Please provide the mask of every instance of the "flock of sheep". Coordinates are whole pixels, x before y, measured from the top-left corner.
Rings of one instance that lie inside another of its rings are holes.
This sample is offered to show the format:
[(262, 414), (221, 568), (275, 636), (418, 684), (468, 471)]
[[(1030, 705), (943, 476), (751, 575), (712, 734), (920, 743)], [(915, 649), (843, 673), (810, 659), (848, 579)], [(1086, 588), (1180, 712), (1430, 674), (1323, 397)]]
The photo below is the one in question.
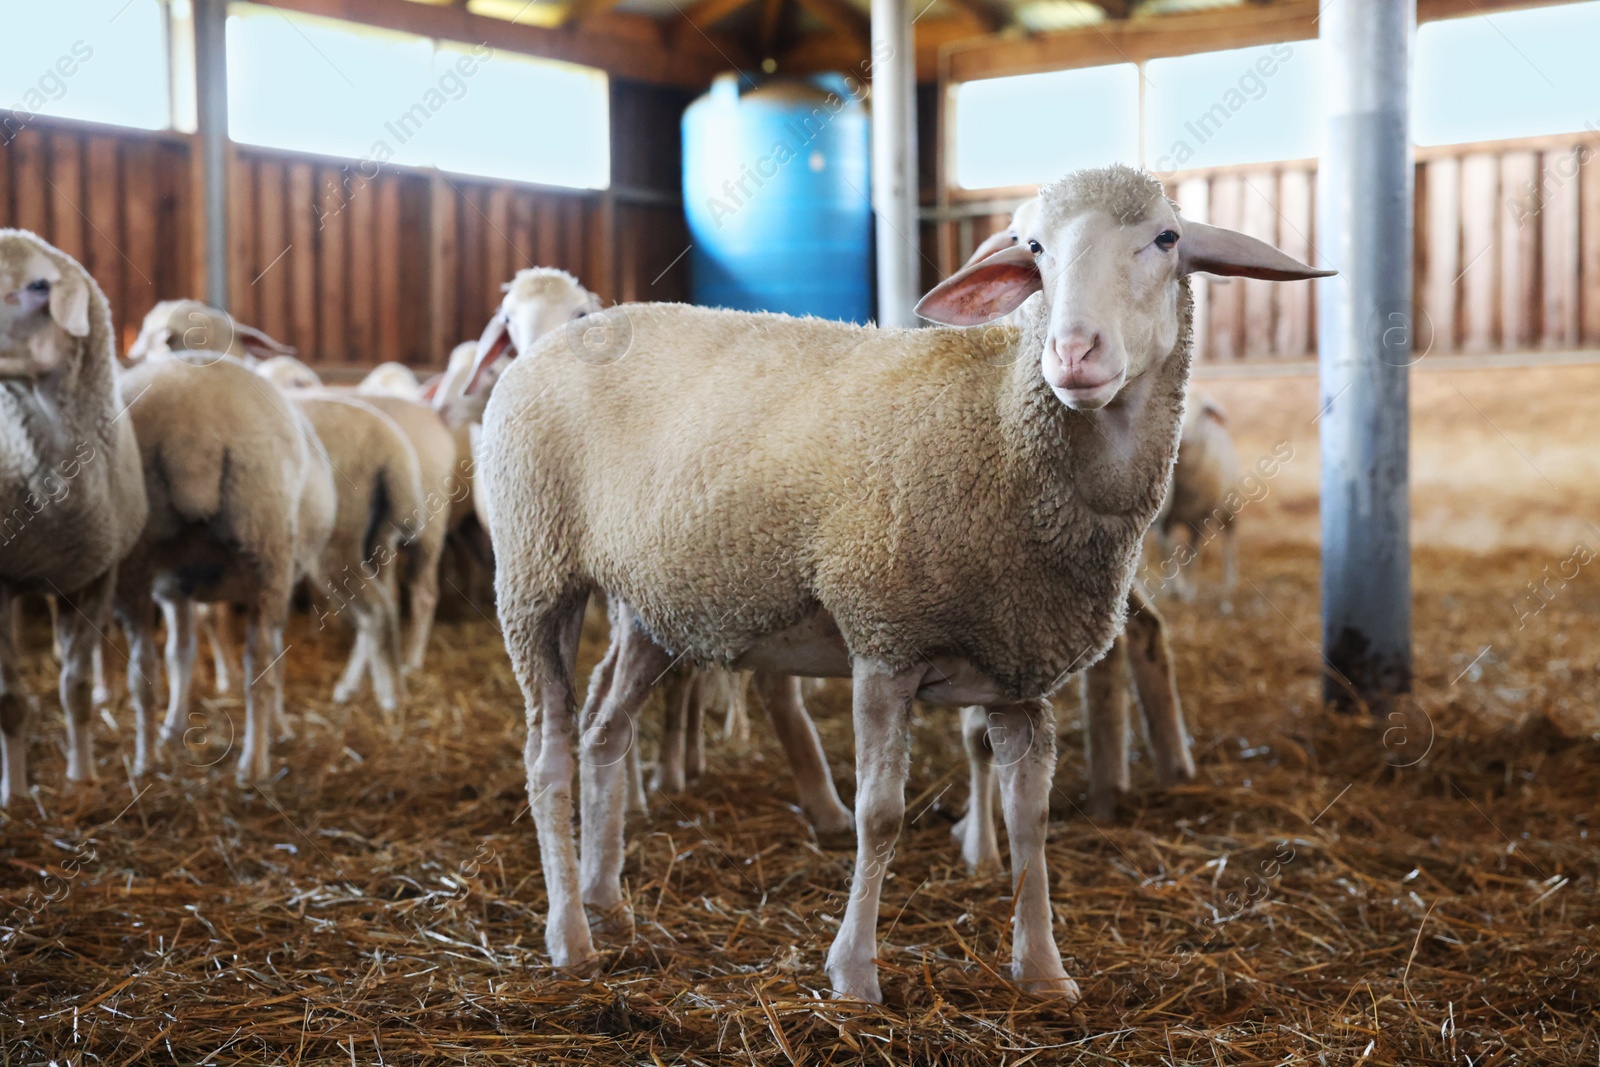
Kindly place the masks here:
[[(1146, 531), (1204, 524), (1233, 474), (1221, 413), (1185, 403), (1191, 349), (1189, 273), (1295, 280), (1325, 275), (1248, 236), (1180, 219), (1153, 177), (1120, 167), (1075, 173), (1049, 187), (918, 308), (945, 329), (900, 330), (663, 304), (608, 308), (560, 270), (520, 271), (479, 342), (458, 346), (444, 375), (424, 389), (406, 369), (386, 364), (355, 390), (331, 390), (273, 339), (193, 300), (158, 304), (120, 361), (107, 300), (80, 264), (26, 231), (0, 231), (0, 504), (6, 520), (0, 567), (0, 804), (25, 787), (31, 696), (21, 688), (12, 601), (23, 592), (53, 596), (70, 781), (93, 775), (90, 717), (112, 617), (129, 640), (136, 774), (155, 763), (156, 610), (165, 616), (167, 699), (160, 740), (173, 745), (185, 732), (199, 633), (208, 631), (222, 674), (233, 605), (244, 611), (242, 785), (269, 777), (272, 739), (291, 730), (283, 702), (284, 629), (302, 583), (323, 621), (343, 615), (357, 636), (334, 698), (349, 701), (370, 681), (379, 706), (393, 709), (426, 656), (446, 536), (474, 511), (491, 535), (502, 632), (528, 709), (524, 759), (548, 896), (546, 945), (556, 966), (585, 970), (597, 960), (592, 932), (627, 918), (621, 878), (626, 814), (645, 802), (635, 723), (653, 686), (667, 687), (667, 719), (655, 786), (677, 790), (703, 768), (701, 717), (714, 700), (738, 708), (745, 671), (789, 760), (802, 806), (821, 838), (856, 839), (852, 891), (825, 969), (835, 993), (876, 1001), (878, 894), (903, 820), (911, 701), (959, 707), (972, 793), (956, 835), (972, 868), (997, 869), (996, 799), (1008, 827), (1014, 888), (1014, 978), (1026, 987), (1075, 999), (1052, 933), (1044, 844), (1057, 737), (1047, 696), (1085, 674), (1091, 806), (1104, 814), (1128, 786), (1125, 678), (1131, 675), (1160, 782), (1195, 774), (1160, 618), (1134, 579)], [(802, 697), (801, 678), (851, 678), (857, 771), (854, 813), (841, 802)], [(574, 676), (581, 621), (597, 595), (608, 608), (613, 640), (580, 705)], [(589, 318), (626, 322), (626, 358), (584, 358)], [(1182, 436), (1187, 490), (1168, 493)], [(573, 839), (575, 774), (581, 847)]]

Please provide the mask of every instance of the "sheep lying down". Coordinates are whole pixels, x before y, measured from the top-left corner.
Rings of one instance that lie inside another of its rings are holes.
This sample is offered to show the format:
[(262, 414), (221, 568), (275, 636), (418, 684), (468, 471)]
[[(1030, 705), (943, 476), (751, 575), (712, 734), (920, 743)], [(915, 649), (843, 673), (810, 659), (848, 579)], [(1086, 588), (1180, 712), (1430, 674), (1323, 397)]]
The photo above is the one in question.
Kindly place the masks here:
[[(1013, 976), (1026, 987), (1076, 998), (1052, 934), (1044, 840), (1056, 735), (1044, 697), (1105, 652), (1120, 627), (1140, 540), (1158, 510), (1175, 455), (1191, 348), (1188, 273), (1199, 270), (1289, 281), (1323, 274), (1245, 235), (1183, 221), (1150, 176), (1122, 167), (1076, 173), (1046, 189), (1026, 241), (956, 273), (919, 304), (922, 315), (957, 327), (990, 323), (1040, 291), (1019, 329), (907, 331), (670, 305), (640, 305), (603, 313), (626, 318), (630, 346), (622, 359), (584, 360), (560, 331), (530, 346), (507, 368), (487, 406), (480, 460), (499, 570), (496, 589), (507, 645), (528, 705), (525, 761), (548, 893), (547, 945), (557, 966), (590, 966), (596, 957), (584, 907), (620, 907), (621, 819), (586, 820), (582, 872), (571, 832), (573, 665), (584, 606), (595, 589), (628, 604), (657, 655), (786, 673), (850, 676), (857, 751), (857, 855), (848, 906), (826, 963), (831, 988), (843, 995), (879, 1001), (876, 934), (881, 882), (903, 819), (910, 701), (987, 706), (1015, 879)], [(630, 690), (604, 702), (584, 740), (587, 784), (597, 809), (623, 810), (625, 761), (610, 752), (642, 695)]]

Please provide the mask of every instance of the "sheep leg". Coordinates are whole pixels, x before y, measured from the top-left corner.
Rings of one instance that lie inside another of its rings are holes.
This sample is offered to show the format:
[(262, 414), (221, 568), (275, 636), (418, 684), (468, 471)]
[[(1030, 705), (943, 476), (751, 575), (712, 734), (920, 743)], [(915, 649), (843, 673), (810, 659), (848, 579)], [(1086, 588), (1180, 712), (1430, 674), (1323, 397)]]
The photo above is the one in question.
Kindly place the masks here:
[(638, 713), (656, 679), (671, 664), (671, 657), (643, 632), (630, 624), (613, 634), (613, 644), (619, 646), (612, 681), (583, 730), (581, 746), (580, 875), (583, 905), (609, 917), (607, 922), (625, 927), (629, 921), (621, 884), (625, 839), (627, 753), (636, 746)]
[[(420, 671), (423, 667), (435, 619), (439, 596), (439, 570), (444, 547), (443, 533), (439, 532), (426, 537), (413, 548), (408, 583), (410, 616), (404, 672)], [(431, 526), (442, 531), (442, 522), (430, 518)]]
[(112, 704), (117, 696), (112, 678), (106, 668), (106, 649), (110, 647), (109, 636), (96, 642), (93, 647), (91, 656), (92, 686), (92, 702), (95, 707), (103, 707)]
[(1164, 620), (1152, 605), (1136, 593), (1130, 593), (1127, 626), (1124, 634), (1135, 691), (1145, 727), (1146, 740), (1151, 753), (1158, 785), (1166, 787), (1195, 779), (1196, 772), (1181, 702), (1175, 683), (1172, 654), (1167, 640)]
[(1237, 528), (1235, 522), (1230, 521), (1222, 530), (1222, 552), (1223, 564), (1222, 597), (1219, 608), (1222, 613), (1228, 614), (1232, 613), (1231, 595), (1237, 580)]
[(1078, 985), (1066, 975), (1053, 933), (1045, 848), (1050, 793), (1056, 760), (1056, 733), (1052, 710), (1045, 701), (988, 708), (991, 727), (990, 739), (999, 771), (1003, 809), (1009, 837), (1013, 892), (1013, 978), (1026, 989), (1063, 996), (1070, 1003), (1079, 1000)]
[(270, 750), (273, 720), (279, 713), (284, 673), (280, 668), (284, 652), (283, 639), (289, 598), (287, 590), (275, 590), (260, 592), (250, 607), (247, 621), (243, 668), (246, 714), (245, 735), (235, 779), (242, 786), (263, 781), (271, 774)]
[(0, 587), (0, 808), (8, 806), (13, 793), (21, 794), (27, 791), (26, 768), (29, 724), (35, 710), (35, 698), (23, 688), (20, 673), (20, 655), (17, 647), (18, 619), (17, 602), (9, 590)]
[(750, 744), (751, 730), (747, 699), (748, 676), (743, 672), (727, 671), (726, 676), (726, 687), (729, 698), (723, 723), (723, 739), (738, 751), (745, 751)]
[(694, 674), (685, 708), (684, 727), (684, 773), (686, 783), (698, 782), (705, 773), (705, 709), (710, 697), (712, 680), (706, 670), (696, 670)]
[(154, 708), (157, 669), (152, 617), (153, 605), (149, 597), (149, 586), (134, 584), (131, 595), (119, 586), (117, 604), (117, 613), (129, 645), (128, 691), (134, 715), (135, 747), (133, 770), (135, 776), (143, 775), (149, 768), (154, 746)]
[(104, 638), (105, 629), (109, 626), (110, 604), (116, 581), (116, 567), (112, 568), (70, 597), (61, 596), (62, 606), (56, 618), (56, 644), (62, 655), (58, 694), (65, 714), (68, 747), (67, 780), (74, 783), (89, 780), (94, 776), (92, 724), (93, 698), (93, 650)]
[(206, 639), (211, 651), (214, 677), (214, 692), (219, 696), (230, 691), (232, 678), (242, 670), (233, 651), (234, 647), (232, 606), (226, 602), (205, 606), (196, 613), (197, 632)]
[(196, 606), (191, 599), (161, 600), (161, 605), (167, 628), (166, 653), (166, 667), (168, 682), (168, 709), (160, 737), (163, 744), (172, 745), (177, 743), (187, 730), (197, 644), (195, 619)]
[(883, 880), (904, 820), (905, 804), (904, 789), (909, 771), (909, 709), (924, 673), (919, 669), (885, 674), (882, 668), (859, 660), (854, 665), (853, 714), (856, 742), (857, 799), (856, 805), (857, 853), (848, 902), (838, 935), (830, 948), (825, 969), (836, 994), (876, 1003), (882, 1002), (876, 960), (878, 955), (876, 931)]
[(799, 801), (820, 843), (828, 847), (842, 847), (854, 841), (854, 817), (839, 797), (816, 727), (802, 703), (800, 678), (758, 671), (753, 678), (753, 687), (786, 755), (795, 783)]
[(1108, 819), (1114, 816), (1118, 800), (1130, 790), (1128, 735), (1128, 653), (1126, 635), (1119, 634), (1106, 656), (1085, 671), (1084, 695), (1090, 814), (1094, 819)]
[(367, 629), (358, 622), (350, 656), (340, 679), (334, 688), (333, 699), (336, 704), (344, 704), (360, 693), (367, 674), (368, 661), (371, 655), (370, 640)]
[(685, 760), (687, 705), (692, 696), (693, 669), (679, 665), (666, 674), (664, 690), (664, 727), (656, 769), (651, 784), (651, 791), (658, 793), (680, 793), (686, 788), (684, 765)]
[(386, 583), (374, 580), (364, 587), (365, 620), (370, 629), (368, 665), (371, 671), (376, 700), (383, 711), (394, 712), (405, 695), (405, 685), (401, 673), (401, 639), (397, 604)]
[(952, 834), (961, 844), (961, 851), (970, 872), (975, 875), (988, 875), (999, 871), (1001, 867), (995, 824), (996, 779), (994, 772), (994, 750), (989, 736), (990, 726), (987, 710), (979, 705), (962, 708), (961, 717), (962, 738), (969, 766), (969, 796), (966, 814), (953, 827)]
[(527, 735), (524, 751), (530, 810), (536, 828), (548, 900), (546, 944), (555, 967), (591, 970), (598, 960), (582, 904), (576, 850), (572, 832), (572, 804), (574, 696), (564, 630), (570, 632), (575, 646), (587, 598), (523, 608), (508, 594), (501, 603), (507, 644), (526, 703)]

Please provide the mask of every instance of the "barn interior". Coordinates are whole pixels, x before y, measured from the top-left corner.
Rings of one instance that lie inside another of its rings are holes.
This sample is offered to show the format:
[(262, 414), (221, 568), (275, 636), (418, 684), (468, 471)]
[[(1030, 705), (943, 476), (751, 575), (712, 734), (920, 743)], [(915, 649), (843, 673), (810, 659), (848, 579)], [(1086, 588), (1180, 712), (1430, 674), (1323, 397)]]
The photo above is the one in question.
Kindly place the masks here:
[[(1016, 1064), (1047, 1063), (1592, 1064), (1600, 1060), (1600, 848), (1592, 834), (1600, 782), (1600, 420), (1600, 76), (1587, 54), (1600, 37), (1600, 0), (87, 0), (71, 5), (10, 4), (0, 51), (0, 226), (32, 231), (81, 263), (105, 293), (121, 358), (158, 302), (195, 297), (290, 347), (330, 387), (354, 387), (380, 364), (399, 363), (425, 384), (490, 323), (518, 270), (560, 267), (608, 307), (683, 302), (914, 328), (916, 299), (955, 273), (1045, 185), (1073, 169), (1122, 162), (1155, 174), (1185, 218), (1251, 235), (1339, 276), (1301, 283), (1196, 275), (1191, 407), (1206, 397), (1237, 458), (1224, 522), (1183, 531), (1198, 557), (1173, 581), (1170, 546), (1150, 541), (1135, 576), (1163, 617), (1198, 776), (1162, 787), (1134, 724), (1131, 786), (1109, 815), (1092, 811), (1078, 678), (1052, 697), (1060, 733), (1047, 853), (1055, 935), (1083, 998), (1068, 1005), (1012, 981), (1013, 872), (971, 873), (951, 835), (969, 800), (957, 712), (916, 707), (904, 822), (881, 906), (882, 1005), (830, 996), (824, 960), (847, 903), (854, 849), (818, 838), (798, 805), (782, 748), (753, 703), (748, 733), (710, 708), (704, 774), (630, 818), (623, 880), (632, 919), (603, 935), (593, 974), (553, 968), (543, 937), (548, 901), (524, 764), (524, 700), (504, 645), (487, 530), (471, 525), (446, 548), (430, 656), (397, 709), (331, 698), (353, 640), (302, 603), (284, 639), (289, 736), (265, 782), (235, 785), (245, 698), (217, 685), (203, 650), (188, 732), (144, 775), (135, 775), (125, 635), (108, 625), (93, 780), (71, 783), (47, 602), (27, 596), (16, 614), (22, 686), (37, 696), (28, 781), (0, 816), (0, 1049), (16, 1063)], [(851, 680), (828, 678), (806, 693), (840, 796), (856, 800)], [(605, 612), (591, 609), (576, 662), (585, 680), (608, 648)], [(635, 744), (648, 772), (663, 743), (661, 694), (639, 719)]]

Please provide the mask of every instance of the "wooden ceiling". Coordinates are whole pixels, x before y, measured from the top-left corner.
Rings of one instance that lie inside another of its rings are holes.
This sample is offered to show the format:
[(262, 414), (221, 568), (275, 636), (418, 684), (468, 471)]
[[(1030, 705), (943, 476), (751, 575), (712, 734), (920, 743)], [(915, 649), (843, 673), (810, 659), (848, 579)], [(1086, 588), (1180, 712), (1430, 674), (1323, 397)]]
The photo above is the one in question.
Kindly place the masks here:
[[(869, 0), (271, 0), (276, 7), (591, 65), (619, 77), (699, 89), (727, 69), (800, 75), (826, 70), (865, 73), (869, 68)], [(955, 80), (1149, 58), (1315, 36), (1318, 0), (912, 0), (919, 81)], [(1566, 0), (1417, 0), (1419, 21), (1559, 2)]]

